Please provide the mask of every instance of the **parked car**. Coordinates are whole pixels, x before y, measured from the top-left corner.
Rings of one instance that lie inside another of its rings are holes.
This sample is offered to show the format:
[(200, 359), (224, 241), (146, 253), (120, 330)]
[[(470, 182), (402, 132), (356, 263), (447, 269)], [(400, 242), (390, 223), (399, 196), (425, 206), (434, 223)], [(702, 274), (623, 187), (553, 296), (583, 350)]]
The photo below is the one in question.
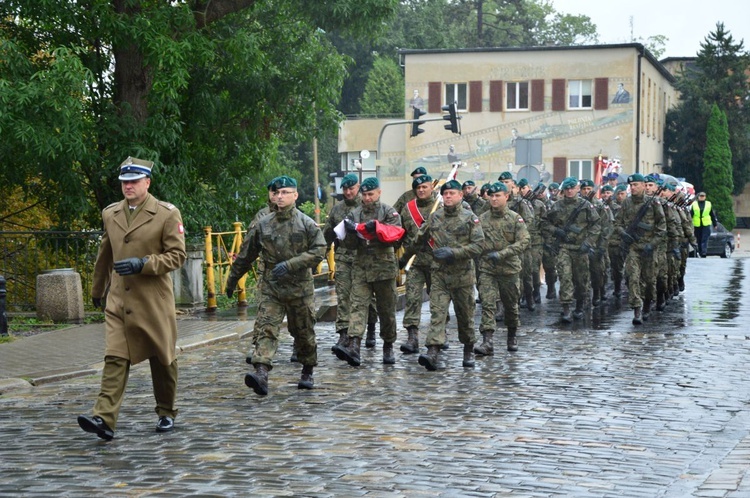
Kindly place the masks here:
[(730, 258), (735, 249), (735, 237), (733, 233), (729, 231), (720, 223), (718, 223), (717, 228), (713, 230), (709, 238), (707, 246), (707, 256), (717, 255), (723, 258)]

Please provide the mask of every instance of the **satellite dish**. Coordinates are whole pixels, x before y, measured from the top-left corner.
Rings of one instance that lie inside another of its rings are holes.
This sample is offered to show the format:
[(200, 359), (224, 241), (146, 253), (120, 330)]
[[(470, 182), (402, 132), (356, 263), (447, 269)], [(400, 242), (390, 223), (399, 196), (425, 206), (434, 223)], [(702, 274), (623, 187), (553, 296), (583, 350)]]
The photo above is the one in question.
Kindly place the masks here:
[(362, 159), (366, 159), (369, 158), (370, 154), (370, 151), (366, 149), (365, 149), (360, 152), (360, 156)]

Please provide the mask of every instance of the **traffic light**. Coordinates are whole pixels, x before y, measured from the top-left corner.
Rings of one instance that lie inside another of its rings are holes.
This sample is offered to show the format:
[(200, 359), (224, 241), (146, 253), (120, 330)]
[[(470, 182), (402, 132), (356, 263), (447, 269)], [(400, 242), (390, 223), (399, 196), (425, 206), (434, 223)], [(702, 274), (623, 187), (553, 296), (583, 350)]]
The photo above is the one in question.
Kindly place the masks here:
[(453, 133), (460, 134), (458, 123), (458, 119), (455, 102), (449, 105), (442, 106), (442, 110), (449, 113), (443, 116), (443, 119), (450, 121), (450, 124), (443, 125), (445, 129), (450, 131)]
[[(410, 137), (415, 137), (419, 134), (424, 132), (424, 130), (418, 127), (426, 122), (424, 121), (414, 121), (412, 125)], [(420, 109), (415, 107), (413, 111), (413, 120), (419, 120), (422, 116), (426, 114), (426, 112)]]

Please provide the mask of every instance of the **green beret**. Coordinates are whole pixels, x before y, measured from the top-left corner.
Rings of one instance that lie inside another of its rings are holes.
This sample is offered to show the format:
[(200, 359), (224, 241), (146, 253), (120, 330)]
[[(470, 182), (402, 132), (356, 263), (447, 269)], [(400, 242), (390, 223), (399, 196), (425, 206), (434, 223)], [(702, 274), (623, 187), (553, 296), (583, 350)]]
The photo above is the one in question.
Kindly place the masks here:
[(449, 180), (441, 186), (440, 193), (443, 194), (445, 190), (453, 189), (454, 190), (462, 190), (462, 186), (461, 185), (458, 181), (454, 180)]
[(663, 187), (671, 192), (675, 192), (676, 190), (676, 185), (672, 183), (666, 182), (664, 182)]
[(559, 183), (555, 182), (551, 182), (553, 183), (550, 183), (549, 188), (551, 190), (559, 190), (560, 188), (560, 187)]
[(578, 180), (574, 177), (568, 177), (563, 180), (560, 187), (563, 190), (575, 188), (578, 184)]
[(341, 188), (350, 188), (358, 183), (359, 183), (359, 179), (357, 175), (353, 173), (349, 173), (342, 178), (341, 184)]
[(426, 175), (427, 173), (426, 169), (423, 167), (418, 167), (412, 171), (410, 175), (410, 176), (419, 175)]
[(276, 178), (271, 179), (267, 185), (267, 190), (270, 191), (271, 191), (274, 185), (274, 184), (278, 178), (279, 177), (274, 177)]
[(580, 186), (583, 187), (594, 187), (594, 183), (592, 180), (588, 179), (584, 179), (580, 180)]
[(501, 173), (498, 179), (499, 180), (504, 180), (513, 179), (513, 176), (511, 172), (507, 171), (502, 173)]
[(368, 177), (362, 181), (360, 189), (361, 192), (368, 192), (380, 187), (379, 180), (375, 177)]
[(467, 180), (462, 184), (462, 188), (464, 188), (468, 186), (474, 186), (476, 185), (474, 181), (470, 180)]
[(508, 192), (508, 188), (507, 187), (504, 183), (500, 182), (496, 182), (489, 186), (488, 191), (489, 194), (492, 194), (500, 192)]
[(645, 182), (650, 183), (657, 183), (658, 179), (655, 175), (651, 174), (648, 174), (644, 179)]
[(273, 179), (272, 189), (277, 190), (281, 188), (297, 188), (297, 184), (296, 180), (288, 176), (281, 176)]
[(517, 186), (520, 188), (522, 188), (526, 186), (528, 186), (529, 183), (527, 179), (526, 178), (522, 178), (517, 182)]
[(482, 194), (487, 191), (491, 186), (491, 184), (490, 183), (486, 183), (482, 185), (480, 190)]
[(635, 173), (627, 177), (627, 180), (628, 184), (635, 182), (645, 182), (646, 178), (642, 175), (638, 173)]
[(628, 190), (627, 189), (627, 186), (624, 184), (620, 184), (616, 187), (615, 188), (615, 193), (617, 193)]
[(430, 182), (432, 181), (432, 177), (428, 175), (424, 174), (416, 178), (412, 181), (412, 189), (414, 189), (419, 185), (423, 183)]
[(614, 188), (610, 185), (603, 185), (601, 189), (602, 192), (614, 192)]

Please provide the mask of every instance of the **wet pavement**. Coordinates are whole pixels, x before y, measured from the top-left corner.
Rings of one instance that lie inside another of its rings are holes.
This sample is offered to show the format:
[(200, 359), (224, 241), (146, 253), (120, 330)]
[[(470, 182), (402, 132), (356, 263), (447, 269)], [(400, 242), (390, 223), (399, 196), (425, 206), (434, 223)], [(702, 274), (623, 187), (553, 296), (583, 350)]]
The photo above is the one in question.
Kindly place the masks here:
[[(380, 350), (364, 352), (362, 367), (350, 367), (329, 353), (336, 338), (332, 322), (318, 323), (319, 360), (313, 392), (296, 389), (300, 366), (289, 362), (291, 339), (285, 334), (270, 376), (270, 395), (258, 398), (243, 384), (247, 338), (184, 351), (180, 358), (179, 414), (175, 433), (157, 435), (148, 366), (134, 366), (114, 440), (106, 443), (78, 429), (76, 415), (89, 412), (98, 390), (98, 374), (8, 392), (0, 397), (0, 496), (413, 496), (750, 497), (750, 387), (746, 370), (750, 356), (750, 258), (689, 260), (686, 292), (640, 327), (633, 327), (625, 299), (590, 311), (585, 319), (568, 326), (560, 323), (558, 302), (544, 300), (534, 313), (523, 310), (518, 353), (505, 352), (501, 333), (495, 356), (477, 360), (475, 369), (462, 369), (454, 318), (449, 324), (450, 350), (441, 353), (442, 368), (432, 373), (417, 365), (417, 355), (397, 355), (397, 365), (382, 365)], [(425, 303), (422, 322), (429, 317)]]

